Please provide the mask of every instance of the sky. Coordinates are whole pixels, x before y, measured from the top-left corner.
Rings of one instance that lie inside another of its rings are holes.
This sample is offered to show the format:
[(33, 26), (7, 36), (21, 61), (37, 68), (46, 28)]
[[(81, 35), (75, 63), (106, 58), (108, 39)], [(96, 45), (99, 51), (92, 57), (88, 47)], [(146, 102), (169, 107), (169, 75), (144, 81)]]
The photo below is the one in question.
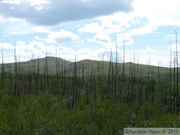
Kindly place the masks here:
[(0, 51), (1, 49), (0, 61), (5, 63), (14, 62), (15, 47), (16, 49), (17, 61), (26, 61), (31, 59), (42, 58), (46, 56), (53, 56), (62, 58), (70, 61), (74, 61), (76, 56), (77, 61), (85, 59), (100, 60), (110, 60), (110, 53), (112, 53), (113, 59), (115, 61), (116, 53), (116, 49), (118, 53), (118, 62), (123, 62), (123, 48), (125, 45), (125, 62), (132, 62), (151, 65), (169, 67), (170, 65), (170, 51), (171, 49), (172, 58), (176, 47), (176, 36), (177, 40), (178, 50), (180, 50), (180, 0), (0, 0)]

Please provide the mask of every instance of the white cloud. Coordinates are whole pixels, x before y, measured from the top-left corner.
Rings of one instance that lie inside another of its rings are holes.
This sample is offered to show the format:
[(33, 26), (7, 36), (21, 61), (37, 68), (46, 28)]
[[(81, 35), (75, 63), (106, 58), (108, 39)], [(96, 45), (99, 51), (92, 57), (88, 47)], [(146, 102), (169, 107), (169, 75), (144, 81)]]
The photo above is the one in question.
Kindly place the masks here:
[(117, 34), (117, 39), (116, 40), (118, 41), (116, 41), (119, 46), (123, 46), (124, 44), (127, 45), (131, 45), (135, 42), (134, 41), (130, 35), (126, 34)]
[(6, 19), (0, 18), (1, 22), (0, 20), (0, 24), (2, 29), (2, 35), (4, 36), (19, 35), (24, 35), (36, 33), (50, 33), (51, 31), (49, 27), (40, 26), (36, 26), (29, 24), (24, 20), (17, 19), (13, 18), (8, 18)]
[(9, 43), (0, 43), (0, 49), (4, 49), (2, 50), (7, 49), (13, 49), (15, 47)]
[[(146, 46), (145, 48), (141, 48), (135, 49), (137, 48), (132, 49), (132, 47), (130, 48), (131, 47), (126, 48), (125, 57), (125, 62), (130, 62), (128, 61), (134, 62), (140, 64), (152, 65), (157, 66), (161, 66), (165, 67), (169, 66), (169, 50), (167, 51), (168, 50), (158, 49), (154, 47), (153, 49), (151, 46)], [(122, 50), (118, 52), (121, 52), (121, 56), (123, 55)]]
[(94, 21), (98, 21), (92, 23), (86, 24), (82, 27), (83, 26), (79, 27), (78, 31), (80, 32), (93, 33), (97, 34), (98, 33), (108, 34), (121, 33), (126, 33), (130, 35), (139, 35), (150, 34), (156, 32), (157, 28), (160, 26), (171, 25), (180, 26), (180, 12), (178, 11), (180, 4), (180, 2), (177, 2), (177, 0), (173, 0), (173, 1), (169, 0), (165, 1), (161, 0), (157, 1), (156, 0), (148, 1), (134, 0), (133, 4), (134, 10), (134, 12), (126, 13), (119, 12), (111, 15), (101, 16), (95, 19)]
[(102, 57), (101, 59), (103, 52), (104, 54), (105, 49), (104, 51), (104, 48), (94, 49), (82, 48), (84, 49), (79, 49), (76, 53), (77, 58), (78, 62), (80, 60), (88, 59), (95, 60), (102, 60)]
[[(19, 3), (19, 5), (14, 5), (6, 3), (0, 3), (0, 15), (1, 15), (7, 18), (10, 17), (23, 19), (29, 22), (34, 24), (47, 25), (54, 25), (59, 24), (63, 22), (73, 21), (87, 19), (94, 18), (103, 15), (107, 15), (112, 14), (119, 11), (126, 12), (132, 11), (132, 0), (123, 0), (119, 1), (115, 0), (106, 0), (106, 3), (102, 0), (95, 1), (93, 0), (84, 1), (80, 0), (75, 0), (77, 1), (71, 0), (60, 0), (62, 1), (53, 0), (49, 1), (45, 0), (27, 0)], [(15, 2), (11, 0), (11, 4), (13, 2)]]
[(49, 4), (49, 1), (47, 0), (28, 0), (28, 1), (33, 8), (34, 6), (37, 11), (39, 10), (42, 10), (45, 5)]
[(43, 5), (44, 4), (49, 4), (50, 1), (48, 0), (28, 0), (31, 6)]
[[(173, 34), (168, 34), (163, 36), (163, 39), (166, 40), (170, 41), (174, 43), (176, 39), (176, 34), (175, 33)], [(180, 41), (180, 35), (177, 35), (177, 41)]]
[(84, 27), (79, 28), (78, 31), (82, 33), (82, 32), (93, 33), (102, 33), (103, 29), (102, 31), (102, 28), (99, 23), (88, 23), (90, 24), (85, 24)]
[(96, 34), (91, 40), (89, 37), (88, 41), (91, 42), (95, 42), (99, 44), (107, 44), (111, 43), (111, 39), (108, 35), (104, 34)]
[(130, 28), (131, 26), (132, 25), (137, 23), (138, 19), (139, 18), (134, 17), (131, 13), (127, 14), (128, 13), (123, 13), (119, 12), (112, 15), (97, 17), (99, 18), (94, 19), (94, 21), (98, 21), (92, 23), (86, 24), (78, 29), (79, 32), (93, 33), (98, 34), (96, 33), (105, 34), (109, 34), (120, 33), (125, 32), (125, 30)]
[[(113, 15), (106, 16), (102, 16), (95, 19), (94, 20), (95, 22), (87, 24), (78, 28), (78, 31), (82, 33), (85, 32), (85, 33), (100, 34), (122, 34), (135, 35), (139, 35), (148, 34), (156, 32), (158, 26), (153, 24), (154, 23), (150, 23), (147, 17), (139, 15), (135, 12), (127, 13), (121, 13), (121, 12), (113, 14)], [(144, 12), (146, 11), (141, 11)]]
[(155, 32), (157, 28), (157, 27), (150, 24), (146, 24), (145, 26), (142, 26), (138, 28), (133, 29), (128, 32), (128, 34), (133, 35), (137, 35), (135, 36), (139, 35), (150, 34)]
[[(177, 44), (177, 47), (176, 44), (172, 44), (167, 47), (167, 51), (170, 52), (170, 49), (172, 53), (174, 53), (177, 51), (180, 52), (180, 44)], [(175, 54), (173, 54), (173, 55), (174, 55)]]
[(30, 58), (31, 58), (33, 54), (34, 57), (42, 56), (46, 54), (46, 45), (44, 43), (36, 41), (32, 41), (28, 43), (27, 43), (23, 41), (17, 41), (16, 44), (16, 51), (18, 55), (19, 53), (22, 57), (23, 59), (23, 57)]
[[(62, 46), (59, 46), (47, 45), (42, 42), (34, 41), (30, 41), (32, 42), (27, 43), (23, 41), (17, 41), (15, 45), (16, 47), (16, 51), (17, 61), (25, 61), (29, 60), (33, 58), (42, 58), (46, 56), (55, 56), (63, 58), (69, 60), (74, 60), (75, 55), (75, 51), (70, 48)], [(4, 61), (8, 63), (9, 62), (14, 62), (14, 46), (8, 43), (0, 43), (0, 47), (2, 47), (3, 48), (4, 57)], [(8, 53), (7, 53), (7, 49), (9, 49)], [(6, 53), (4, 53), (5, 52), (6, 50)], [(1, 56), (0, 59), (1, 61)]]
[[(83, 32), (89, 33), (93, 33), (98, 34), (96, 33), (107, 34), (118, 33), (122, 30), (119, 24), (112, 24), (113, 22), (113, 20), (106, 21), (101, 20), (101, 24), (99, 23), (92, 23), (86, 24), (82, 27), (77, 30), (82, 33)], [(108, 20), (108, 18), (106, 19)]]
[[(125, 1), (107, 0), (107, 2), (100, 0), (96, 1), (88, 0), (79, 0), (75, 1), (71, 0), (64, 0), (60, 1), (54, 0), (2, 0), (0, 3), (0, 22), (2, 35), (10, 39), (17, 40), (12, 36), (21, 34), (23, 42), (17, 42), (17, 51), (21, 53), (22, 57), (27, 57), (31, 58), (33, 53), (34, 56), (45, 56), (47, 50), (49, 55), (55, 55), (57, 48), (63, 58), (65, 58), (74, 60), (75, 55), (75, 51), (70, 48), (61, 46), (56, 47), (51, 44), (66, 42), (76, 42), (80, 43), (74, 48), (84, 45), (87, 47), (91, 45), (88, 42), (93, 42), (94, 45), (91, 46), (91, 49), (85, 48), (76, 51), (78, 55), (79, 59), (84, 58), (91, 58), (97, 59), (104, 51), (108, 53), (112, 50), (114, 53), (115, 47), (115, 37), (117, 34), (117, 42), (120, 48), (122, 47), (124, 40), (124, 34), (125, 36), (125, 45), (131, 45), (135, 43), (134, 39), (139, 39), (141, 38), (140, 35), (156, 33), (159, 36), (167, 40), (170, 40), (173, 44), (175, 41), (175, 35), (170, 35), (162, 36), (163, 33), (158, 33), (158, 27), (169, 25), (180, 27), (180, 14), (179, 9), (180, 5), (180, 1), (176, 0), (150, 0), (146, 1), (138, 0), (134, 0), (133, 4), (134, 10), (132, 13), (131, 1)], [(151, 46), (148, 46), (143, 49), (139, 49), (141, 56), (141, 62), (146, 63), (151, 56), (151, 63), (157, 64), (160, 61), (165, 64), (168, 56), (168, 51), (166, 52)], [(15, 47), (8, 43), (1, 43), (0, 47), (3, 46), (4, 51), (7, 49), (11, 50)], [(26, 34), (35, 34), (29, 36), (28, 41), (32, 37), (37, 41), (27, 42), (23, 35), (27, 36)], [(87, 24), (82, 21), (75, 23), (71, 23), (70, 21), (83, 20), (85, 19), (92, 19), (90, 20), (86, 20)], [(80, 36), (76, 34), (76, 29), (82, 37), (81, 39), (86, 39), (87, 43), (80, 40)], [(133, 51), (129, 51), (132, 53), (127, 53), (127, 59), (130, 60), (130, 55), (133, 56)], [(54, 25), (64, 23), (54, 27), (46, 27), (41, 25)], [(160, 38), (158, 41), (159, 45), (163, 42)], [(73, 29), (74, 33), (69, 31), (69, 29)], [(171, 44), (172, 50), (174, 50), (174, 46)], [(97, 43), (103, 45), (98, 47)], [(141, 39), (144, 43), (146, 39)], [(57, 29), (62, 29), (64, 30), (57, 31)], [(90, 35), (92, 37), (85, 37)], [(62, 22), (68, 22), (69, 24), (65, 23)], [(149, 40), (154, 36), (151, 36)], [(129, 49), (131, 46), (127, 46)], [(154, 42), (156, 46), (156, 41)]]
[[(180, 1), (176, 0), (156, 0), (143, 1), (141, 0), (134, 0), (133, 4), (134, 10), (134, 15), (143, 18), (147, 18), (149, 26), (145, 26), (148, 27), (152, 27), (152, 29), (157, 27), (159, 26), (172, 25), (176, 26), (180, 26), (180, 17), (179, 19), (180, 14), (179, 9), (180, 5)], [(150, 32), (151, 32), (151, 28), (148, 28)], [(147, 34), (147, 31), (146, 32)]]
[(155, 53), (157, 51), (148, 46), (146, 49), (145, 53), (147, 54), (148, 53)]
[(6, 19), (2, 19), (1, 24), (3, 30), (2, 32), (4, 36), (12, 35), (16, 35), (27, 34), (32, 33), (32, 31), (29, 25), (23, 20), (21, 20), (13, 18), (8, 18)]
[[(87, 59), (98, 60), (102, 60), (102, 56), (105, 52), (106, 54), (103, 60), (109, 60), (109, 55), (108, 51), (109, 52), (112, 50), (114, 53), (115, 51), (114, 45), (111, 49), (111, 50), (108, 48), (104, 48), (104, 46), (95, 49), (83, 48), (76, 50), (76, 51), (68, 47), (62, 46), (61, 45), (57, 46), (51, 45), (47, 45), (42, 42), (36, 41), (32, 41), (27, 43), (23, 41), (18, 41), (15, 43), (16, 47), (16, 51), (17, 61), (26, 61), (35, 58), (42, 58), (46, 56), (46, 55), (49, 56), (61, 57), (62, 58), (70, 61), (74, 61), (76, 55), (78, 61), (80, 60)], [(3, 50), (9, 49), (9, 53), (4, 54), (4, 62), (14, 62), (14, 46), (8, 43), (0, 43), (0, 47), (3, 46)], [(5, 45), (7, 47), (4, 47)], [(1, 61), (1, 56), (0, 59)]]
[(139, 63), (143, 64), (159, 66), (167, 67), (169, 64), (169, 52), (162, 50), (152, 49), (152, 48), (148, 46), (144, 49), (140, 49), (136, 50), (140, 53)]
[(21, 0), (2, 0), (0, 3), (10, 4), (14, 5), (12, 4), (19, 5), (21, 2)]
[(38, 36), (35, 36), (34, 39), (38, 41), (44, 41), (44, 39)]
[(127, 13), (117, 12), (119, 13), (115, 13), (111, 15), (98, 17), (97, 19), (101, 21), (103, 27), (106, 27), (111, 29), (112, 31), (116, 32), (120, 32), (124, 30), (125, 29), (126, 29), (130, 28), (131, 24), (136, 24), (138, 20), (138, 18), (137, 17), (133, 15), (133, 12)]
[(58, 32), (51, 32), (47, 37), (45, 40), (46, 42), (51, 43), (55, 43), (70, 42), (75, 42), (79, 41), (80, 37), (79, 39), (79, 36), (71, 32), (65, 30), (61, 30)]
[[(98, 60), (102, 60), (102, 59), (104, 55), (104, 60), (109, 60), (110, 56), (110, 53), (112, 50), (113, 60), (115, 60), (116, 47), (114, 43), (112, 46), (103, 46), (92, 49), (87, 48), (83, 48), (76, 50), (76, 51), (68, 47), (61, 46), (61, 45), (57, 46), (51, 45), (47, 45), (42, 42), (34, 41), (27, 43), (23, 41), (17, 41), (16, 44), (16, 53), (18, 61), (25, 61), (29, 60), (33, 58), (42, 58), (46, 56), (46, 55), (51, 56), (56, 56), (70, 61), (74, 61), (76, 55), (78, 61), (80, 60), (87, 59)], [(149, 46), (148, 46), (144, 49), (139, 49), (135, 50), (126, 48), (126, 53), (125, 60), (126, 62), (130, 61), (134, 62), (134, 52), (135, 54), (135, 62), (137, 62), (143, 64), (150, 64), (148, 63), (158, 66), (167, 66), (169, 61), (168, 62), (168, 58), (169, 50), (166, 51), (162, 50), (161, 51), (153, 49)], [(3, 47), (3, 51), (4, 53), (6, 49), (9, 49), (9, 53), (5, 53), (4, 56), (4, 61), (7, 62), (13, 62), (14, 60), (14, 56), (13, 58), (14, 52), (14, 46), (8, 43), (0, 43), (0, 47)], [(124, 49), (120, 46), (118, 46), (118, 61), (122, 63), (122, 49)], [(171, 45), (173, 51), (174, 48), (175, 50), (175, 45)], [(180, 45), (178, 47), (180, 50)]]
[(33, 29), (32, 30), (37, 33), (50, 33), (51, 32), (48, 28), (48, 27), (39, 26), (35, 26), (31, 28)]

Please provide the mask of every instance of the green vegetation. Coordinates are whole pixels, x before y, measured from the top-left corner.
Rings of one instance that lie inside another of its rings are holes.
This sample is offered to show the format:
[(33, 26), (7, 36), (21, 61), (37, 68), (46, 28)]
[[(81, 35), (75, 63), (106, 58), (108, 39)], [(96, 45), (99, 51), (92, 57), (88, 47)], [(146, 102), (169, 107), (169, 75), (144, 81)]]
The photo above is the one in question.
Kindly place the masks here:
[(59, 58), (47, 57), (43, 59), (32, 60), (28, 62), (20, 63), (18, 62), (10, 64), (1, 63), (0, 86), (0, 134), (23, 134), (51, 135), (67, 134), (71, 135), (98, 134), (102, 135), (107, 134), (123, 134), (123, 128), (128, 127), (180, 127), (179, 104), (180, 95), (179, 94), (178, 66), (176, 67), (165, 68), (129, 63), (122, 63), (112, 62), (112, 57), (110, 62), (103, 62), (87, 60), (72, 63)]
[(81, 100), (78, 101), (77, 105), (69, 110), (66, 106), (66, 99), (62, 97), (60, 100), (53, 96), (49, 94), (41, 94), (38, 96), (12, 96), (5, 94), (1, 94), (0, 107), (0, 134), (16, 134), (21, 135), (28, 134), (26, 135), (36, 134), (40, 135), (49, 134), (58, 135), (63, 134), (76, 135), (83, 134), (81, 135), (88, 134), (86, 135), (99, 134), (103, 135), (106, 134), (123, 134), (123, 128), (126, 127), (180, 127), (180, 117), (166, 112), (166, 108), (161, 106), (145, 103), (142, 105), (135, 103), (129, 108), (127, 104), (119, 103), (115, 103), (110, 100), (105, 100), (103, 101), (99, 98), (97, 98), (95, 106), (92, 98), (87, 105), (86, 102), (85, 96), (82, 96)]
[[(25, 62), (17, 62), (18, 70), (21, 73), (28, 74), (26, 73), (39, 72), (40, 74), (44, 74), (48, 63), (48, 73), (52, 75), (55, 75), (57, 72), (60, 76), (60, 74), (63, 74), (63, 72), (67, 72), (68, 74), (66, 75), (71, 76), (73, 75), (73, 73), (75, 62), (72, 62), (64, 60), (60, 58), (52, 57), (44, 57), (46, 58), (35, 59)], [(85, 60), (82, 60), (77, 62), (76, 61), (77, 71), (79, 73), (81, 73), (83, 69), (84, 71), (84, 75), (87, 76), (91, 73), (92, 66), (96, 71), (102, 70), (102, 67), (105, 75), (109, 74), (108, 73), (109, 67), (110, 62), (106, 61)], [(134, 67), (138, 67), (139, 73), (142, 68), (142, 74), (145, 78), (146, 77), (148, 76), (149, 68), (152, 69), (155, 74), (157, 74), (158, 70), (158, 67), (156, 66), (152, 66), (139, 64), (129, 63), (124, 63), (125, 70), (125, 74), (128, 75), (130, 70), (130, 66)], [(4, 72), (13, 73), (14, 73), (15, 63), (10, 63), (6, 64), (3, 64), (5, 65), (0, 64), (0, 68), (1, 70), (3, 65), (4, 67)], [(159, 66), (161, 76), (167, 77), (168, 76), (167, 71), (170, 68), (160, 67)], [(117, 68), (120, 70), (124, 69), (123, 68), (123, 63), (117, 63)], [(99, 72), (96, 72), (96, 75), (99, 75)], [(115, 61), (114, 63), (112, 62), (115, 66)]]

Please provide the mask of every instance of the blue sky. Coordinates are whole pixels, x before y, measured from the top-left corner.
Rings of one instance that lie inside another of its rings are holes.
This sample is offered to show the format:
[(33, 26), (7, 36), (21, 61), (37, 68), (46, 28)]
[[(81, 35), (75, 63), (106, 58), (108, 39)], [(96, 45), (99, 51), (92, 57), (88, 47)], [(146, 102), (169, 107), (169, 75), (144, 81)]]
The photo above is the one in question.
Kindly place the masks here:
[[(14, 62), (14, 46), (16, 46), (16, 52), (18, 61), (25, 61), (36, 58), (42, 58), (46, 56), (55, 56), (63, 58), (67, 60), (74, 61), (76, 55), (77, 60), (87, 59), (102, 60), (103, 55), (105, 60), (109, 60), (110, 52), (115, 54), (116, 50), (116, 43), (118, 47), (118, 61), (122, 62), (123, 41), (125, 38), (126, 46), (126, 52), (125, 61), (127, 62), (131, 61), (136, 63), (156, 65), (165, 66), (169, 66), (169, 54), (170, 47), (173, 52), (175, 45), (175, 31), (177, 31), (178, 42), (178, 46), (180, 49), (180, 1), (178, 0), (100, 0), (19, 0), (0, 0), (0, 48), (4, 58), (4, 62)], [(2, 61), (2, 57), (0, 57), (0, 61)]]

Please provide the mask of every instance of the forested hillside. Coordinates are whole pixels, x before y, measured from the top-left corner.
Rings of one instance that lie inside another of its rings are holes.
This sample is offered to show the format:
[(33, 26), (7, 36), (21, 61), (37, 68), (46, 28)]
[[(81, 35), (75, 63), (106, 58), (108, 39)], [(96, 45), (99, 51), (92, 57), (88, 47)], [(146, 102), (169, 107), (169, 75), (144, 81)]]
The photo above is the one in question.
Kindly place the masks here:
[(123, 134), (123, 128), (128, 127), (180, 127), (179, 106), (179, 102), (180, 96), (179, 92), (178, 71), (176, 67), (166, 68), (130, 63), (105, 62), (99, 61), (86, 60), (75, 62), (69, 62), (60, 58), (46, 57), (47, 58), (33, 60), (21, 63), (1, 64), (0, 86), (0, 134), (74, 134)]

